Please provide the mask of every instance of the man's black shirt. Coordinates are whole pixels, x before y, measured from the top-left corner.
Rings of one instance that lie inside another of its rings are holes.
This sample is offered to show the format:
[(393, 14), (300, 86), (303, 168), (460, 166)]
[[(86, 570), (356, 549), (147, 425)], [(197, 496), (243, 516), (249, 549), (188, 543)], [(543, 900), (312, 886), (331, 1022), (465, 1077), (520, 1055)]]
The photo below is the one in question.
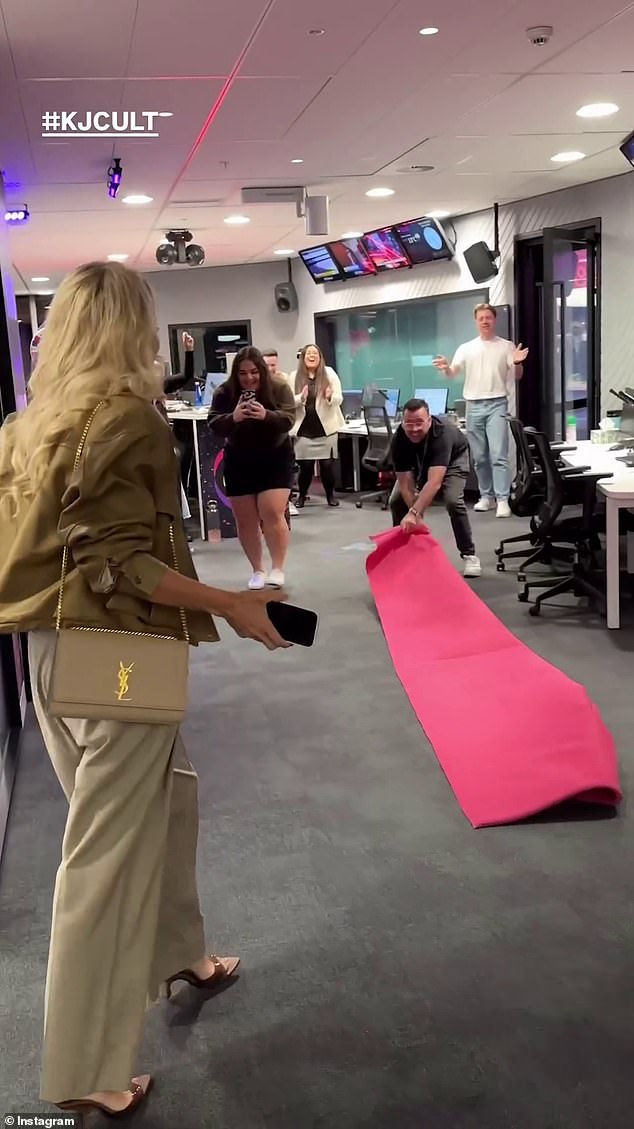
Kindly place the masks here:
[(392, 457), (394, 468), (397, 473), (413, 472), (416, 488), (421, 488), (427, 480), (429, 467), (454, 467), (464, 473), (468, 470), (468, 440), (462, 431), (449, 421), (443, 421), (432, 415), (431, 426), (426, 436), (418, 444), (409, 440), (401, 425), (394, 436), (392, 448)]

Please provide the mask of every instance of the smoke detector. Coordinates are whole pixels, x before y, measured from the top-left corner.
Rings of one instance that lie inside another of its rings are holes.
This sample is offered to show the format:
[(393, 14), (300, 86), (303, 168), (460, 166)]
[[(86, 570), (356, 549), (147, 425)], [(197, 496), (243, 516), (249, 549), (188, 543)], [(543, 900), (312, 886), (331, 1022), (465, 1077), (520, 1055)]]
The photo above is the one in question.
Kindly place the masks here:
[(542, 46), (548, 44), (554, 34), (554, 30), (552, 26), (538, 26), (526, 29), (526, 33), (533, 46)]

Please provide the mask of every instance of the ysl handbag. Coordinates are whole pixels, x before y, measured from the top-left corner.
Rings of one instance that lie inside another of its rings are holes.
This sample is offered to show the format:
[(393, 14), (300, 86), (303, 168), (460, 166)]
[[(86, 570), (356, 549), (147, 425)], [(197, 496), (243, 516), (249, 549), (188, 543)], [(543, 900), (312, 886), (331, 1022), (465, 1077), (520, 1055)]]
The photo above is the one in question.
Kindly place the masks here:
[[(184, 609), (180, 609), (182, 638), (108, 628), (62, 627), (64, 591), (68, 567), (69, 553), (67, 544), (63, 549), (60, 586), (56, 614), (56, 644), (48, 700), (48, 713), (57, 717), (105, 720), (173, 726), (181, 721), (186, 711), (190, 636)], [(91, 424), (102, 406), (102, 401), (93, 411), (85, 426), (75, 456), (74, 473), (78, 468)], [(172, 523), (169, 528), (174, 570), (179, 571)]]

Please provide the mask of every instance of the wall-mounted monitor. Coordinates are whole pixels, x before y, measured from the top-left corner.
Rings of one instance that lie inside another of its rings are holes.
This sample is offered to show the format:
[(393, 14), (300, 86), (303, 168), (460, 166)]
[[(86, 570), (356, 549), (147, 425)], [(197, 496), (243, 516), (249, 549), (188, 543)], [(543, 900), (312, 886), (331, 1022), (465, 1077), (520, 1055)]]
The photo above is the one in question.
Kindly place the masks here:
[(396, 231), (400, 241), (404, 246), (413, 265), (423, 265), (439, 260), (453, 259), (454, 249), (444, 231), (438, 222), (432, 218), (424, 217), (401, 223), (396, 226)]
[(632, 133), (622, 142), (619, 148), (621, 152), (628, 162), (634, 167), (634, 133)]
[(408, 268), (412, 265), (400, 242), (393, 227), (385, 227), (365, 234), (363, 238), (370, 258), (377, 272), (382, 272), (395, 269)]
[(326, 244), (300, 251), (299, 255), (314, 281), (319, 284), (331, 281), (340, 280), (343, 276), (329, 249)]
[(328, 249), (332, 257), (338, 266), (344, 278), (354, 278), (376, 274), (376, 269), (361, 238), (354, 237), (337, 241), (328, 244)]

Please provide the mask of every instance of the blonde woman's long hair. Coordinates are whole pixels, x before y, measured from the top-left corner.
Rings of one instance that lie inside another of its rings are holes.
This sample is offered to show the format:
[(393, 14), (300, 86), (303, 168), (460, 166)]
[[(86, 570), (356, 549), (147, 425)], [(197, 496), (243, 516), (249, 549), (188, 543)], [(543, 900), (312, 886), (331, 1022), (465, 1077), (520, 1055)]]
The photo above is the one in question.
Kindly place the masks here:
[(300, 394), (310, 378), (306, 367), (305, 360), (306, 352), (310, 349), (315, 349), (319, 355), (320, 361), (314, 377), (315, 383), (315, 393), (317, 398), (323, 397), (329, 384), (323, 355), (319, 347), (310, 343), (304, 346), (300, 352), (296, 374), (295, 387), (296, 394)]
[(163, 371), (156, 363), (159, 346), (153, 296), (144, 278), (119, 263), (94, 262), (79, 267), (64, 278), (52, 301), (30, 382), (28, 407), (7, 421), (0, 431), (0, 500), (10, 499), (14, 508), (22, 498), (33, 498), (46, 476), (52, 451), (103, 397), (126, 393), (151, 401), (163, 395)]

